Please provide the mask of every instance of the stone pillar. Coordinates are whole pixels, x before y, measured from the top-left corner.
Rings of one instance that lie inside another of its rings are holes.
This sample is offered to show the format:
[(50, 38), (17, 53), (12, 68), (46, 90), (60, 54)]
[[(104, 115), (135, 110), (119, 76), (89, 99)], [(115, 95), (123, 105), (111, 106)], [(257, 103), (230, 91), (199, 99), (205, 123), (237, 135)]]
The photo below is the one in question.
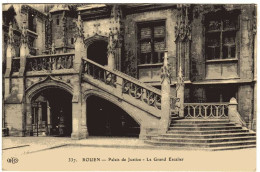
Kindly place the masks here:
[(237, 101), (233, 96), (230, 100), (228, 108), (228, 115), (230, 122), (234, 123), (241, 126), (246, 126), (246, 124), (241, 117), (237, 109), (238, 105)]
[(87, 110), (86, 112), (87, 106), (87, 101), (83, 101), (82, 99), (82, 109), (81, 113), (82, 111), (81, 116), (81, 124), (82, 138), (87, 138), (89, 135), (87, 127)]
[(161, 87), (162, 92), (161, 99), (161, 108), (162, 114), (161, 112), (160, 129), (160, 133), (163, 134), (167, 132), (169, 126), (171, 114), (170, 97), (170, 89), (171, 79), (171, 75), (168, 62), (167, 52), (165, 52), (164, 57), (164, 62), (163, 66), (161, 70), (161, 79), (162, 77), (161, 84), (162, 84)]
[(42, 122), (42, 106), (40, 102), (39, 103), (38, 109), (39, 107), (38, 112), (38, 124), (40, 124), (41, 126)]
[(181, 66), (180, 66), (178, 74), (177, 85), (177, 98), (179, 98), (179, 102), (177, 102), (177, 106), (179, 107), (179, 117), (184, 117), (184, 81), (182, 73), (182, 69)]
[(52, 126), (51, 113), (51, 107), (49, 105), (49, 101), (47, 101), (47, 121), (48, 135), (50, 135)]
[(82, 106), (80, 96), (79, 94), (75, 94), (73, 95), (72, 106), (72, 131), (71, 138), (74, 139), (81, 139), (83, 138), (83, 134), (81, 128), (82, 130), (81, 124), (82, 124), (81, 120), (82, 122), (81, 114), (82, 116)]
[(84, 42), (84, 35), (83, 24), (81, 18), (80, 13), (78, 14), (77, 27), (77, 32), (75, 46), (75, 51), (74, 68), (78, 73), (78, 74), (75, 79), (73, 85), (73, 90), (72, 111), (72, 131), (71, 138), (74, 139), (80, 139), (84, 138), (82, 130), (82, 111), (81, 84), (81, 74), (82, 58), (87, 58), (86, 49)]

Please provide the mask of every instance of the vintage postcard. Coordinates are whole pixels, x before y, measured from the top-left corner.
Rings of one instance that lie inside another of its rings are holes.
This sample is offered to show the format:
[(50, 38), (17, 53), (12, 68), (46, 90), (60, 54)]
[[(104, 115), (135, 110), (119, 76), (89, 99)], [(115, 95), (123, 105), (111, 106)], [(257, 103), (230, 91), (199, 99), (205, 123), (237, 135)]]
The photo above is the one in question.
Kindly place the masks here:
[(2, 143), (2, 171), (9, 171), (256, 171), (257, 64), (257, 4), (197, 4), (165, 3), (161, 4), (141, 3), (122, 4), (118, 3), (94, 4), (85, 3), (55, 4), (25, 4), (3, 3), (2, 8)]

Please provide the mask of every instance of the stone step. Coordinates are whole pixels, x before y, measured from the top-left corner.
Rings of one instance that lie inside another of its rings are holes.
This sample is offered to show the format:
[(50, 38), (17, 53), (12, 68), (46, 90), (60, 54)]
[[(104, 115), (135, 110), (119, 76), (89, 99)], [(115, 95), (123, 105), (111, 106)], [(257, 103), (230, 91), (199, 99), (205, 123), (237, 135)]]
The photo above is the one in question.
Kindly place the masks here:
[(173, 126), (175, 127), (169, 127), (170, 130), (175, 130), (188, 131), (186, 130), (190, 131), (189, 130), (201, 131), (205, 131), (220, 130), (227, 130), (238, 129), (242, 129), (242, 127), (238, 126), (231, 126), (215, 127), (216, 126), (208, 127), (177, 127)]
[(162, 146), (185, 147), (193, 147), (198, 148), (196, 147), (204, 148), (221, 147), (236, 146), (247, 145), (256, 146), (256, 142), (255, 140), (251, 141), (252, 140), (242, 141), (225, 142), (215, 143), (198, 143), (182, 142), (178, 142), (160, 141), (150, 140), (146, 140), (145, 143), (146, 143), (158, 146)]
[(207, 134), (209, 135), (205, 134), (203, 135), (197, 134), (191, 133), (193, 134), (177, 134), (179, 133), (174, 134), (168, 133), (170, 134), (165, 134), (161, 135), (161, 137), (172, 138), (218, 138), (235, 137), (252, 136), (256, 136), (256, 133), (242, 132), (240, 133), (230, 133), (214, 134)]
[(221, 147), (207, 148), (203, 149), (206, 150), (215, 151), (228, 150), (243, 149), (254, 148), (256, 148), (256, 145), (236, 145), (234, 146)]
[(204, 135), (213, 134), (234, 133), (249, 132), (249, 130), (247, 129), (231, 129), (229, 130), (217, 130), (207, 131), (191, 130), (184, 131), (180, 130), (170, 130), (166, 132), (169, 134), (184, 134), (195, 135), (193, 134), (198, 135)]
[(174, 124), (179, 123), (187, 123), (191, 124), (204, 123), (210, 124), (213, 123), (227, 123), (231, 122), (227, 119), (180, 119), (178, 120), (173, 120), (170, 122)]
[(179, 142), (184, 143), (182, 142), (189, 143), (213, 143), (226, 142), (241, 141), (256, 140), (256, 136), (246, 136), (242, 137), (237, 137), (221, 138), (207, 138), (209, 139), (201, 138), (173, 138), (157, 137), (153, 137), (152, 140), (162, 142)]
[(231, 126), (235, 126), (235, 124), (233, 123), (214, 123), (210, 124), (202, 123), (197, 123), (199, 124), (194, 123), (188, 124), (190, 123), (178, 123), (174, 124), (171, 124), (170, 127), (210, 127), (210, 126), (214, 127), (212, 126), (216, 127)]

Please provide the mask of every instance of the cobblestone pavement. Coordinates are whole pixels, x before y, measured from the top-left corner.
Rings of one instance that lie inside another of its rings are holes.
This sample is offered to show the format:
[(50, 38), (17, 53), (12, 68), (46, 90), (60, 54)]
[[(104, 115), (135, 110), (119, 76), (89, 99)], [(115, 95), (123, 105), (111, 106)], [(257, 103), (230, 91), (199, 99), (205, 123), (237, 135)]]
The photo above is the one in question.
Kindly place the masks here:
[[(79, 170), (100, 170), (145, 170), (149, 171), (154, 170), (160, 171), (163, 170), (178, 171), (176, 170), (193, 171), (205, 170), (208, 171), (255, 171), (256, 165), (256, 148), (249, 149), (222, 151), (206, 151), (184, 150), (162, 149), (152, 148), (145, 144), (142, 141), (135, 138), (122, 138), (100, 137), (92, 137), (82, 140), (71, 140), (70, 138), (54, 137), (5, 137), (3, 140), (3, 170), (31, 170), (35, 171), (40, 170), (70, 170), (74, 171)], [(14, 163), (10, 163), (10, 158), (17, 158), (18, 162)]]

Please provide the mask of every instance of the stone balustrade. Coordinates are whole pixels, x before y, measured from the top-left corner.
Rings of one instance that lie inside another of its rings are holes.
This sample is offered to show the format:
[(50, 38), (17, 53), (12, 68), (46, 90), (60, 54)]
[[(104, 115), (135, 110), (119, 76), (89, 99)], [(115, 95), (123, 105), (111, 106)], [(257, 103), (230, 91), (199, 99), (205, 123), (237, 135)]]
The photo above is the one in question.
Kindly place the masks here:
[[(97, 63), (91, 60), (84, 58), (83, 59), (83, 67), (82, 72), (92, 76), (92, 77), (101, 81), (108, 85), (110, 85), (116, 88), (121, 86), (120, 91), (124, 94), (125, 94), (129, 95), (137, 100), (144, 102), (150, 106), (152, 106), (156, 108), (157, 109), (161, 110), (161, 90), (160, 90), (148, 85), (141, 82), (137, 79), (127, 75), (121, 72), (116, 70), (112, 70)], [(175, 105), (178, 100), (177, 98), (172, 96), (171, 99), (171, 107), (175, 108)], [(116, 84), (120, 82), (122, 83), (120, 84)]]
[(228, 102), (226, 103), (184, 103), (184, 110), (185, 118), (205, 118), (203, 119), (212, 118), (217, 118), (215, 119), (222, 118), (228, 118), (228, 107), (229, 103)]
[(75, 55), (71, 53), (65, 53), (63, 54), (45, 55), (35, 56), (31, 56), (27, 57), (26, 67), (27, 71), (42, 71), (49, 70), (47, 71), (53, 70), (68, 69), (72, 69)]

